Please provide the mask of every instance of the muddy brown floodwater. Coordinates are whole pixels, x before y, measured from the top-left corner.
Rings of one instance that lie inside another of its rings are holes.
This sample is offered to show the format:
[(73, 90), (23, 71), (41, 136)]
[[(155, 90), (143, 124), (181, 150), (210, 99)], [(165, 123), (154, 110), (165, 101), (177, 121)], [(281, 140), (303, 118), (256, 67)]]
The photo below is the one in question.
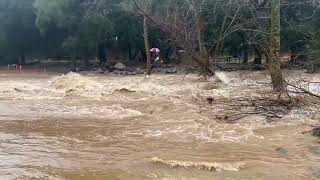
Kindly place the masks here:
[(266, 72), (242, 73), (228, 73), (227, 76), (233, 80), (229, 85), (215, 90), (202, 90), (197, 82), (198, 77), (194, 75), (155, 75), (147, 79), (142, 76), (125, 76), (86, 74), (81, 75), (72, 73), (68, 75), (0, 72), (0, 179), (73, 179), (77, 180), (106, 179), (131, 179), (161, 179), (166, 180), (181, 179), (185, 180), (240, 179), (269, 179), (273, 180), (314, 179), (320, 178), (320, 149), (319, 140), (303, 132), (311, 129), (311, 126), (320, 123), (315, 119), (310, 119), (302, 114), (292, 112), (279, 121), (268, 122), (261, 117), (251, 117), (234, 124), (227, 124), (215, 121), (214, 116), (199, 113), (199, 108), (193, 100), (196, 93), (203, 93), (228, 97), (232, 90), (232, 86), (245, 83), (254, 77), (266, 78)]

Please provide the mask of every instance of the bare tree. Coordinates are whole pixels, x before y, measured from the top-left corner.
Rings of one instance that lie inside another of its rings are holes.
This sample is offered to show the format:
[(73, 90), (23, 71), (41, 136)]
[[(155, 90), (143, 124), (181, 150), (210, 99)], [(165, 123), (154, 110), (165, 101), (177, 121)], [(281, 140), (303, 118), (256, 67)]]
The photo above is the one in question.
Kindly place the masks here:
[(206, 0), (197, 1), (195, 0), (168, 0), (166, 4), (161, 6), (157, 11), (154, 11), (149, 15), (152, 20), (160, 29), (166, 33), (171, 42), (172, 46), (180, 47), (194, 59), (198, 63), (201, 68), (202, 73), (205, 75), (214, 75), (214, 70), (211, 62), (210, 62), (208, 50), (205, 42), (204, 19), (203, 10)]
[(280, 0), (272, 0), (271, 22), (271, 37), (270, 56), (271, 56), (270, 71), (272, 82), (273, 87), (274, 91), (281, 92), (285, 91), (284, 81), (281, 70), (280, 66), (281, 66), (279, 57), (280, 49)]
[(265, 1), (257, 3), (249, 0), (242, 1), (240, 0), (231, 0), (227, 1), (221, 0), (167, 0), (161, 7), (155, 11), (152, 11), (148, 16), (159, 28), (165, 32), (173, 45), (183, 49), (197, 62), (201, 69), (201, 72), (205, 75), (214, 75), (214, 65), (222, 52), (225, 40), (232, 35), (241, 32), (253, 32), (254, 36), (261, 34), (265, 35), (269, 33), (264, 32), (260, 26), (257, 15), (258, 13), (257, 7), (263, 6)]
[(143, 36), (144, 40), (145, 50), (147, 61), (147, 68), (146, 75), (151, 75), (152, 71), (152, 66), (150, 49), (149, 38), (149, 16), (153, 3), (154, 3), (153, 0), (133, 0), (135, 11), (138, 15), (143, 17), (143, 28), (144, 32)]

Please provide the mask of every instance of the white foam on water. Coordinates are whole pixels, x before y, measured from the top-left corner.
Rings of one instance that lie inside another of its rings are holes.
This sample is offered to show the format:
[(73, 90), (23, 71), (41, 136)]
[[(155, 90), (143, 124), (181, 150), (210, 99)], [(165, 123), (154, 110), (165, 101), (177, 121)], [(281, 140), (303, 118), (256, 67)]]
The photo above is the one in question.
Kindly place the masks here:
[[(58, 117), (81, 117), (79, 118), (87, 117), (96, 118), (113, 119), (121, 119), (129, 117), (134, 117), (141, 116), (144, 114), (139, 111), (134, 110), (132, 109), (124, 108), (119, 105), (105, 106), (89, 106), (91, 105), (85, 106), (66, 106), (62, 108), (58, 106), (53, 105), (51, 106), (47, 104), (46, 109), (39, 107), (37, 112), (38, 116), (43, 117), (49, 117), (53, 116)], [(38, 106), (43, 106), (41, 105), (34, 105), (35, 107)]]
[(58, 92), (54, 91), (50, 88), (46, 87), (45, 83), (31, 81), (27, 81), (23, 82), (19, 81), (2, 81), (0, 84), (0, 97), (4, 99), (19, 100), (41, 100), (45, 99), (54, 100), (61, 99)]
[(54, 78), (52, 82), (50, 83), (52, 88), (53, 87), (58, 90), (63, 91), (65, 92), (65, 96), (81, 96), (93, 98), (101, 98), (103, 90), (103, 85), (93, 80), (88, 77), (83, 76), (77, 73), (76, 73), (71, 72), (66, 75), (64, 75)]
[(244, 162), (226, 162), (222, 163), (214, 162), (213, 163), (209, 162), (198, 162), (188, 161), (168, 160), (164, 160), (160, 158), (156, 157), (155, 157), (151, 159), (153, 163), (158, 164), (166, 165), (172, 168), (185, 168), (187, 169), (192, 168), (196, 168), (201, 170), (214, 171), (238, 171), (243, 168), (244, 168), (246, 163)]
[[(260, 140), (264, 139), (264, 137), (255, 133), (255, 130), (265, 126), (260, 123), (249, 123), (239, 124), (241, 123), (233, 124), (219, 123), (212, 120), (201, 117), (193, 117), (197, 120), (203, 121), (202, 123), (198, 123), (191, 119), (190, 120), (184, 119), (176, 119), (171, 121), (167, 121), (168, 126), (166, 128), (155, 126), (145, 131), (145, 136), (148, 137), (166, 139), (173, 142), (177, 141), (186, 142), (195, 142), (193, 141), (204, 143), (244, 143), (251, 139)], [(179, 121), (184, 122), (179, 124)]]
[(230, 79), (225, 72), (219, 71), (215, 71), (215, 76), (225, 84), (228, 84), (232, 81)]
[[(291, 126), (297, 133), (301, 134), (296, 126), (307, 122), (302, 114), (299, 118), (294, 114), (290, 117), (285, 117), (277, 122), (269, 123), (258, 117), (248, 117), (235, 124), (219, 123), (215, 121), (215, 111), (221, 106), (209, 108), (212, 114), (199, 113), (200, 106), (191, 98), (199, 96), (203, 97), (212, 96), (216, 98), (223, 97), (228, 98), (232, 92), (239, 97), (251, 90), (246, 88), (246, 81), (231, 73), (223, 73), (217, 76), (224, 83), (228, 85), (218, 89), (208, 90), (203, 90), (197, 87), (196, 75), (187, 77), (185, 81), (183, 76), (154, 75), (147, 79), (142, 76), (101, 76), (89, 77), (74, 73), (61, 76), (49, 80), (47, 79), (9, 82), (5, 80), (0, 82), (0, 99), (4, 96), (29, 99), (45, 98), (60, 99), (56, 101), (4, 101), (3, 109), (0, 114), (5, 120), (19, 119), (15, 115), (19, 116), (23, 120), (36, 116), (45, 117), (52, 117), (60, 119), (72, 119), (83, 118), (88, 119), (88, 126), (92, 125), (89, 120), (97, 118), (102, 118), (92, 127), (103, 126), (91, 135), (107, 144), (106, 149), (99, 147), (95, 148), (96, 142), (91, 143), (86, 139), (75, 141), (75, 145), (83, 144), (83, 146), (66, 146), (63, 150), (66, 154), (73, 150), (85, 153), (91, 153), (85, 149), (92, 146), (92, 158), (84, 160), (93, 161), (98, 164), (102, 164), (102, 168), (97, 166), (91, 167), (103, 171), (105, 166), (100, 159), (93, 159), (105, 152), (112, 155), (113, 163), (121, 168), (123, 164), (145, 158), (154, 156), (154, 148), (160, 146), (159, 154), (170, 154), (180, 152), (182, 157), (170, 159), (171, 157), (153, 158), (152, 162), (162, 166), (176, 168), (191, 168), (212, 171), (238, 171), (250, 164), (249, 172), (256, 160), (275, 164), (283, 161), (283, 157), (276, 162), (273, 150), (275, 145), (285, 146), (286, 139), (280, 143), (275, 141), (282, 140), (286, 130), (282, 128), (281, 133), (268, 131), (273, 127), (284, 126)], [(209, 152), (211, 157), (217, 155), (218, 162), (208, 162), (208, 148), (216, 147), (222, 145), (222, 152)], [(298, 159), (296, 158), (294, 149), (289, 149), (290, 156), (285, 159), (295, 158), (289, 162), (303, 167), (303, 163), (297, 163)], [(76, 161), (65, 166), (67, 170), (70, 167), (76, 169), (78, 164), (82, 167), (82, 161)], [(32, 131), (47, 133), (49, 129), (36, 127), (31, 127)], [(135, 93), (113, 93), (120, 89), (126, 89)], [(35, 166), (40, 167), (47, 159), (41, 158)], [(256, 145), (257, 149), (247, 151), (242, 147), (251, 148), (252, 143)], [(60, 132), (74, 133), (74, 129), (65, 128)], [(192, 153), (199, 154), (196, 161), (189, 158)], [(232, 162), (234, 161), (243, 161), (237, 157), (243, 155), (247, 162)], [(57, 141), (64, 141), (61, 136), (57, 136)], [(70, 127), (77, 125), (76, 122), (70, 122)], [(74, 96), (89, 97), (69, 99)], [(235, 91), (232, 86), (240, 84)], [(306, 162), (315, 160), (317, 158), (309, 158)], [(294, 168), (288, 172), (295, 175)], [(28, 158), (29, 153), (20, 153), (26, 156)], [(261, 156), (256, 150), (263, 151)], [(110, 123), (99, 123), (110, 120)], [(108, 151), (111, 143), (112, 151)], [(302, 147), (294, 146), (302, 151)], [(106, 131), (112, 132), (111, 137)], [(175, 149), (176, 144), (182, 144)], [(23, 165), (23, 161), (16, 164)], [(104, 97), (103, 92), (109, 95)], [(236, 83), (229, 80), (235, 79)], [(12, 133), (17, 133), (15, 128)], [(98, 99), (102, 101), (90, 101)], [(23, 148), (24, 152), (29, 148)], [(275, 136), (269, 134), (280, 134)], [(122, 167), (127, 170), (127, 166)]]
[(309, 83), (309, 91), (315, 94), (320, 95), (320, 82), (316, 82), (318, 83)]

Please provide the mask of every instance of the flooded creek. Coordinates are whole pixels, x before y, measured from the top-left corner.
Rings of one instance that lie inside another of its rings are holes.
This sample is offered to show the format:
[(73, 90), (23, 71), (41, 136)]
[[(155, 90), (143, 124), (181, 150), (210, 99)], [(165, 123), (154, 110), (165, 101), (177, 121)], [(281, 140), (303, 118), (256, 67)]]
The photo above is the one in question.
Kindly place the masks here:
[(244, 75), (229, 73), (228, 76), (235, 80), (221, 89), (209, 90), (200, 89), (197, 75), (155, 75), (147, 79), (143, 76), (124, 76), (87, 74), (83, 75), (72, 73), (67, 75), (49, 74), (14, 73), (0, 72), (0, 179), (122, 179), (160, 179), (166, 180), (181, 179), (185, 180), (238, 179), (315, 179), (320, 178), (320, 140), (302, 132), (310, 130), (314, 125), (318, 125), (319, 121), (306, 116), (290, 113), (280, 120), (269, 122), (261, 117), (249, 117), (236, 123), (229, 124), (216, 121), (214, 113), (199, 113), (199, 107), (193, 100), (196, 93), (204, 93), (228, 97), (232, 90), (232, 86), (237, 84)]

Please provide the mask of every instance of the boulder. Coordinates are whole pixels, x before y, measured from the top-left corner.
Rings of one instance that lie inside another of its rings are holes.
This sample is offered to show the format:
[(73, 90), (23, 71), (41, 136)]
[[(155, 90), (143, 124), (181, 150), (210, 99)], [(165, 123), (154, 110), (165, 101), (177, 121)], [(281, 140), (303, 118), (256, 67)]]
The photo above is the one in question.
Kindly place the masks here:
[(172, 64), (163, 64), (162, 63), (161, 68), (173, 68), (175, 66)]
[(127, 71), (126, 74), (129, 75), (137, 75), (137, 72), (135, 71)]
[(115, 64), (114, 67), (116, 70), (122, 71), (126, 70), (126, 66), (122, 63), (118, 62), (120, 63)]
[(178, 68), (173, 68), (175, 67), (166, 69), (166, 72), (164, 73), (169, 74), (174, 74), (178, 72), (177, 69)]
[(158, 73), (165, 74), (174, 74), (178, 72), (177, 68), (173, 67), (174, 68), (165, 68), (161, 67), (159, 68), (154, 68), (153, 71)]
[(136, 68), (137, 75), (138, 74), (144, 74), (144, 70), (140, 68)]

